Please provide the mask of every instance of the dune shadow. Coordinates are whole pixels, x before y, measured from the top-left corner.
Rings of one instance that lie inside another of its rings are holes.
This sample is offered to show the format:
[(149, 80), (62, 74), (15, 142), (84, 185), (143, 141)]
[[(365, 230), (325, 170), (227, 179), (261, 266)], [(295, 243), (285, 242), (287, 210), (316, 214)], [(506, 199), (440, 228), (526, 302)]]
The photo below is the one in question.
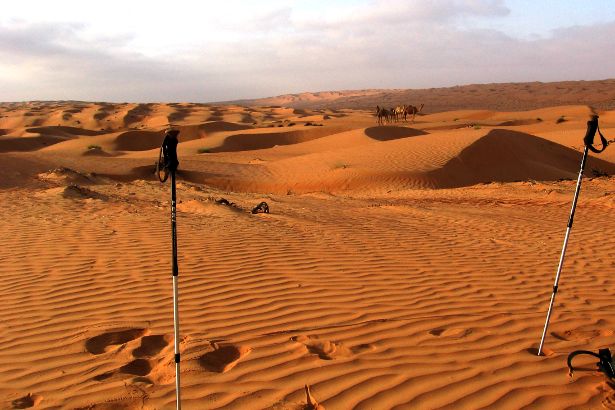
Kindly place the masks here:
[(320, 127), (307, 130), (304, 129), (291, 131), (253, 134), (238, 134), (232, 135), (226, 138), (221, 146), (212, 148), (210, 152), (232, 152), (258, 150), (272, 148), (276, 146), (289, 145), (310, 141), (334, 134), (338, 130), (324, 127)]
[(188, 108), (180, 107), (182, 108), (175, 108), (177, 109), (168, 115), (168, 120), (170, 124), (184, 120), (187, 117), (191, 114), (192, 114), (192, 110)]
[(35, 151), (67, 140), (68, 138), (47, 136), (41, 136), (37, 137), (5, 138), (0, 138), (0, 153), (17, 152), (24, 152)]
[(238, 131), (250, 129), (254, 128), (252, 125), (240, 124), (224, 121), (213, 121), (211, 122), (207, 122), (198, 126), (198, 128), (209, 133), (217, 132), (232, 131)]
[[(564, 178), (573, 178), (577, 175), (582, 155), (581, 153), (573, 149), (533, 135), (505, 129), (494, 129), (467, 147), (441, 167), (426, 174), (436, 188), (451, 188), (474, 185), (479, 183), (502, 182), (513, 182), (531, 180), (552, 181)], [(615, 174), (615, 164), (593, 157), (589, 157), (586, 169), (586, 175), (591, 176), (592, 170), (599, 169), (602, 173)]]
[(529, 125), (538, 124), (542, 122), (542, 120), (535, 118), (537, 119), (529, 119), (513, 120), (505, 121), (499, 124), (499, 126), (518, 126)]
[(101, 109), (95, 113), (94, 112), (93, 118), (98, 121), (101, 121), (105, 119), (110, 116), (110, 112)]
[(256, 121), (252, 115), (243, 113), (241, 119), (240, 123), (252, 124), (256, 122)]
[(66, 126), (45, 126), (41, 127), (35, 127), (27, 128), (26, 131), (30, 133), (46, 134), (50, 134), (54, 136), (63, 136), (67, 137), (82, 136), (95, 136), (100, 135), (106, 133), (100, 131), (92, 130), (81, 128)]
[(123, 118), (124, 126), (128, 127), (130, 125), (134, 123), (142, 121), (152, 112), (153, 104), (139, 104), (128, 111)]
[(403, 127), (395, 126), (378, 126), (374, 127), (370, 127), (365, 129), (365, 134), (369, 137), (376, 140), (381, 141), (388, 141), (429, 134), (427, 132), (420, 130), (412, 128)]
[(116, 136), (114, 143), (114, 150), (119, 151), (144, 151), (159, 148), (163, 142), (164, 136), (163, 132), (145, 131), (128, 131)]

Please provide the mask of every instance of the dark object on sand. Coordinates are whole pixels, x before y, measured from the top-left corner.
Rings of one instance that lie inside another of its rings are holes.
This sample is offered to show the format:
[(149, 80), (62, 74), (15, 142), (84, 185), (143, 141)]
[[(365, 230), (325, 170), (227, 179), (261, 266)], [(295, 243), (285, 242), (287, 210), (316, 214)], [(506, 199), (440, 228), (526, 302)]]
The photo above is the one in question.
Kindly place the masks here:
[(251, 210), (252, 214), (263, 213), (269, 213), (269, 207), (267, 203), (263, 201), (254, 208)]
[(572, 365), (572, 359), (576, 356), (582, 354), (590, 355), (598, 358), (600, 361), (596, 363), (598, 370), (604, 373), (608, 378), (611, 382), (615, 381), (615, 365), (610, 351), (607, 347), (603, 349), (599, 349), (599, 353), (597, 354), (593, 352), (584, 350), (578, 350), (570, 353), (567, 360), (567, 364), (569, 369), (569, 376), (572, 377), (574, 369)]
[(221, 198), (221, 199), (215, 201), (217, 204), (229, 206), (236, 206), (236, 204), (234, 202), (230, 202), (226, 199), (225, 198)]

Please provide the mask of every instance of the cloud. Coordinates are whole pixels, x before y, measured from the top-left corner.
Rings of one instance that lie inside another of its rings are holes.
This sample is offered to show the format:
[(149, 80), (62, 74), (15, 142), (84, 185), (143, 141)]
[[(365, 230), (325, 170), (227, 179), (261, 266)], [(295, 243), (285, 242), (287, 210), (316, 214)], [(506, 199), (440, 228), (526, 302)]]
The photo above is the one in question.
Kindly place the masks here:
[(55, 25), (36, 24), (9, 28), (0, 26), (0, 37), (7, 40), (0, 45), (0, 68), (16, 70), (27, 75), (21, 77), (21, 83), (16, 83), (15, 79), (0, 79), (0, 100), (33, 99), (87, 99), (121, 101), (128, 100), (171, 100), (181, 94), (195, 100), (202, 100), (207, 88), (205, 79), (214, 73), (177, 61), (149, 57), (123, 49), (128, 37), (108, 37), (86, 40), (83, 32), (86, 27), (76, 24)]
[(332, 13), (324, 14), (304, 20), (298, 19), (299, 25), (307, 28), (311, 27), (324, 29), (337, 27), (348, 24), (393, 25), (403, 25), (410, 26), (418, 23), (437, 24), (449, 23), (457, 19), (470, 16), (491, 17), (499, 17), (508, 15), (510, 11), (504, 4), (503, 0), (449, 0), (427, 1), (389, 0), (373, 0), (365, 4), (345, 9)]
[(615, 35), (615, 21), (592, 27), (580, 26), (557, 29), (547, 37), (531, 40), (519, 39), (493, 29), (466, 28), (468, 19), (505, 19), (510, 11), (500, 0), (444, 0), (437, 2), (411, 2), (399, 0), (375, 0), (358, 6), (333, 9), (320, 16), (300, 14), (295, 8), (280, 4), (254, 12), (248, 10), (236, 21), (224, 19), (214, 26), (215, 31), (203, 31), (201, 36), (194, 35), (179, 48), (169, 47), (154, 55), (142, 52), (134, 44), (147, 40), (137, 32), (101, 34), (85, 23), (38, 23), (18, 22), (0, 23), (0, 100), (49, 99), (72, 99), (122, 101), (212, 101), (267, 96), (292, 92), (368, 88), (424, 88), (472, 83), (609, 78), (615, 72), (612, 39)]

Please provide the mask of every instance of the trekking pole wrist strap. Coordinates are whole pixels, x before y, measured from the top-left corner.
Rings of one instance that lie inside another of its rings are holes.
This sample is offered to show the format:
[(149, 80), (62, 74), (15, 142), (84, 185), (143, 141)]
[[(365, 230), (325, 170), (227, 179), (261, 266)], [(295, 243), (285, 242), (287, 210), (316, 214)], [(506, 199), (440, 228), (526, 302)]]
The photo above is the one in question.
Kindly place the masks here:
[[(597, 115), (593, 115), (591, 120), (587, 122), (587, 130), (586, 135), (584, 138), (584, 143), (586, 147), (590, 150), (595, 153), (600, 153), (604, 151), (610, 142), (604, 137), (599, 128)], [(600, 149), (594, 147), (594, 139), (597, 131), (601, 140), (602, 148)]]

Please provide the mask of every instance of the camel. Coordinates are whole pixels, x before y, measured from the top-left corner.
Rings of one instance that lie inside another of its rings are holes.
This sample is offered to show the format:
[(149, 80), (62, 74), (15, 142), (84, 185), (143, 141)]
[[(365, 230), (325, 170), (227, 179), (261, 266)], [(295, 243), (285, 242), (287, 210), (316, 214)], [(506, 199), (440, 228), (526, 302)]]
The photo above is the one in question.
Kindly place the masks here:
[(376, 109), (376, 113), (378, 120), (378, 124), (383, 126), (384, 122), (389, 122), (391, 117), (391, 111), (381, 107), (377, 106)]
[(423, 110), (424, 104), (421, 104), (418, 108), (412, 105), (404, 106), (406, 107), (403, 114), (404, 118), (406, 122), (408, 114), (412, 115), (412, 122), (414, 122), (415, 116)]
[(395, 117), (395, 121), (398, 122), (402, 115), (403, 116), (406, 109), (406, 106), (404, 105), (399, 105), (392, 109)]

